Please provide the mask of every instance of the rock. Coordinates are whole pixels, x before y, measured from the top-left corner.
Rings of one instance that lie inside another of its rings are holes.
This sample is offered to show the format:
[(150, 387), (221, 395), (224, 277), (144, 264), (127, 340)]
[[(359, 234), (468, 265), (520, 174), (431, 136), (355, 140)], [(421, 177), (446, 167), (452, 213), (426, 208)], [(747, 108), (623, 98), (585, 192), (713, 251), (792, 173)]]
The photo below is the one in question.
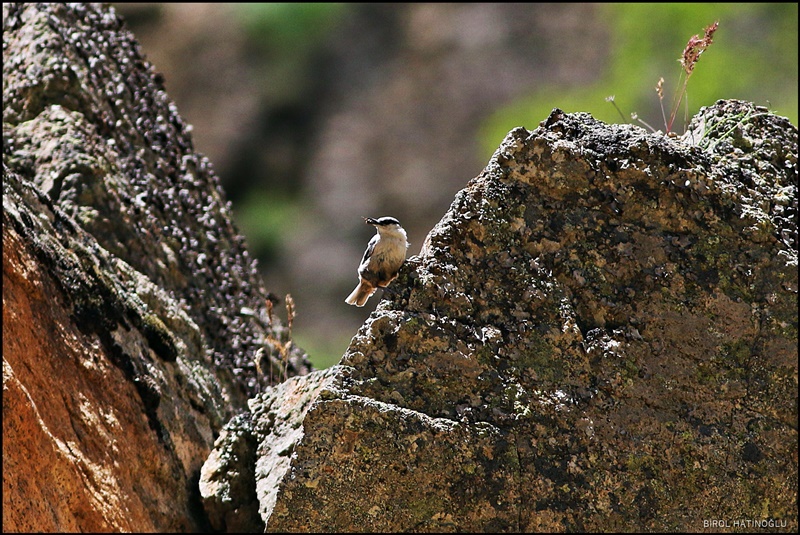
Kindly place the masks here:
[(257, 443), (249, 413), (242, 413), (233, 418), (225, 427), (215, 443), (214, 449), (202, 468), (199, 488), (211, 526), (218, 531), (241, 532), (264, 532), (264, 525), (258, 514), (258, 502), (256, 494), (255, 472)]
[[(771, 521), (785, 529), (797, 530), (797, 247), (796, 240), (797, 129), (787, 121), (741, 101), (722, 101), (700, 112), (685, 140), (649, 133), (633, 125), (605, 125), (582, 113), (568, 115), (556, 109), (533, 133), (521, 128), (511, 131), (482, 173), (457, 195), (449, 211), (429, 234), (420, 256), (410, 258), (380, 305), (361, 328), (332, 376), (305, 389), (302, 412), (295, 397), (271, 393), (271, 409), (254, 412), (254, 425), (272, 430), (276, 413), (293, 414), (294, 434), (274, 431), (259, 440), (256, 482), (261, 517), (268, 531), (681, 531), (709, 529), (712, 519)], [(293, 391), (309, 378), (294, 378)]]
[[(197, 487), (200, 470), (221, 428), (268, 379), (257, 374), (255, 356), (280, 365), (276, 350), (265, 356), (269, 338), (286, 343), (289, 331), (267, 313), (268, 295), (231, 219), (230, 209), (208, 161), (194, 152), (188, 130), (164, 90), (163, 81), (143, 59), (134, 40), (111, 7), (94, 4), (3, 4), (3, 529), (10, 531), (195, 531), (209, 528)], [(287, 376), (311, 370), (304, 353), (294, 346), (287, 359)]]

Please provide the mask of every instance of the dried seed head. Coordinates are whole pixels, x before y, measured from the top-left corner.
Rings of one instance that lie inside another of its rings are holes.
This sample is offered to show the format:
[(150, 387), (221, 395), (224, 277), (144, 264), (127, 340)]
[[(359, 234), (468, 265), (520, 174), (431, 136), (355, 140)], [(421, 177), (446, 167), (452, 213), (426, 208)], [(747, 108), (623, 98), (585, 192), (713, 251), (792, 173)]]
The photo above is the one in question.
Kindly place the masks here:
[(680, 60), (682, 66), (688, 77), (692, 72), (694, 67), (703, 51), (711, 45), (713, 41), (713, 36), (718, 26), (718, 20), (711, 25), (705, 28), (704, 34), (702, 38), (697, 35), (692, 36), (687, 43)]

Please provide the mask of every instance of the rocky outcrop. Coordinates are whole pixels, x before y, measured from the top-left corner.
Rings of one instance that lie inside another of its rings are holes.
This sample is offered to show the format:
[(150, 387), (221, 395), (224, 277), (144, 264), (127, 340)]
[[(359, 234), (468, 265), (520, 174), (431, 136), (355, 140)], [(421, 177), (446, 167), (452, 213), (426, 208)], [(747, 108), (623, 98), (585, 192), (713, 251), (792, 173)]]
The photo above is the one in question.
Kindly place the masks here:
[(231, 220), (230, 210), (208, 161), (195, 153), (186, 127), (163, 89), (163, 81), (142, 58), (136, 42), (109, 6), (73, 4), (3, 4), (3, 531), (182, 531), (208, 528), (197, 488), (200, 470), (220, 429), (283, 364), (289, 376), (310, 371), (304, 352), (294, 348), (284, 364), (275, 345), (288, 342), (288, 330), (268, 314), (268, 295)]
[[(246, 440), (258, 444), (254, 477), (260, 516), (268, 531), (525, 531), (704, 530), (715, 520), (762, 522), (797, 530), (797, 129), (785, 120), (744, 102), (722, 101), (700, 112), (682, 139), (649, 133), (632, 125), (603, 125), (585, 114), (566, 114), (556, 109), (534, 132), (520, 128), (510, 132), (481, 175), (470, 182), (428, 237), (421, 255), (408, 261), (385, 299), (356, 335), (338, 367), (306, 376), (251, 399), (252, 425), (237, 435), (236, 425), (216, 447), (212, 460)], [(224, 486), (224, 472), (210, 469), (199, 483), (207, 508), (221, 506), (210, 484)], [(225, 530), (219, 511), (214, 526)], [(235, 510), (234, 497), (222, 509)]]

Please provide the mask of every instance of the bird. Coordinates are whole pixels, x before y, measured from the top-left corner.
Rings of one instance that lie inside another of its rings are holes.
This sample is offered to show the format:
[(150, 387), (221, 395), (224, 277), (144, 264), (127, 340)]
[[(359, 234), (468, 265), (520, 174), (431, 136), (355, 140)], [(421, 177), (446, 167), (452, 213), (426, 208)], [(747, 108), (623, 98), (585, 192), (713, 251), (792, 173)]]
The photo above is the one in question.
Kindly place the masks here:
[(405, 260), (408, 245), (406, 232), (395, 217), (384, 216), (379, 218), (364, 218), (365, 223), (374, 226), (377, 231), (368, 244), (358, 268), (359, 284), (345, 300), (347, 304), (363, 307), (378, 287), (385, 288), (397, 277), (400, 268)]

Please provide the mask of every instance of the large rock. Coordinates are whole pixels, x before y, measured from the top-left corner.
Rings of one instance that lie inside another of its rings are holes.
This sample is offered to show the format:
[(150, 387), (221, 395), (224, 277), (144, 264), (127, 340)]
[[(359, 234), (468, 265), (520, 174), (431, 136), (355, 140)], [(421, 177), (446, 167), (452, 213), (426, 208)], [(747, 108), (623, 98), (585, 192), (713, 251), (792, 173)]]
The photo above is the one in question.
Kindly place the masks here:
[[(421, 255), (410, 259), (380, 305), (356, 335), (338, 367), (295, 379), (285, 399), (272, 389), (250, 401), (254, 421), (248, 433), (219, 442), (213, 458), (246, 438), (258, 444), (254, 476), (260, 516), (268, 531), (584, 531), (647, 530), (688, 531), (716, 528), (709, 521), (762, 521), (797, 530), (797, 129), (785, 120), (742, 101), (721, 102), (702, 110), (683, 139), (648, 133), (635, 126), (601, 124), (585, 114), (566, 114), (557, 110), (533, 132), (520, 128), (510, 132), (481, 175), (469, 183), (428, 237)], [(207, 506), (220, 504), (204, 476), (200, 488)]]
[(282, 361), (276, 346), (288, 343), (288, 330), (267, 313), (268, 295), (232, 222), (230, 209), (207, 159), (195, 153), (187, 129), (164, 90), (162, 80), (142, 58), (135, 41), (109, 6), (74, 4), (3, 4), (3, 529), (9, 531), (179, 531), (207, 529), (208, 524), (200, 503), (197, 485), (200, 470), (221, 427), (284, 365), (287, 376), (309, 372), (306, 356), (295, 347)]

